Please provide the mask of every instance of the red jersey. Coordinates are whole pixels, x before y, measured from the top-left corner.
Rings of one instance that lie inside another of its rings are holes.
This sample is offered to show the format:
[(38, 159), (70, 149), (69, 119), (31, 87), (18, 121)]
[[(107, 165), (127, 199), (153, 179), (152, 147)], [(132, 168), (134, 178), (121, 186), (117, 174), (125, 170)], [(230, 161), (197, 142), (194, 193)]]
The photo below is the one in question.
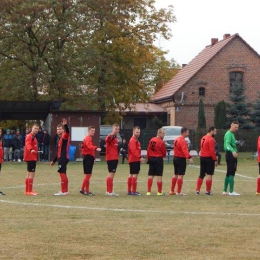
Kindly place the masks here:
[(215, 139), (211, 136), (207, 134), (201, 138), (200, 145), (200, 156), (203, 157), (213, 157), (211, 158), (215, 161), (217, 161), (215, 147)]
[(138, 139), (134, 136), (132, 136), (129, 142), (128, 147), (128, 163), (137, 162), (139, 162), (141, 157), (141, 145)]
[(3, 148), (2, 141), (0, 141), (0, 164), (3, 163), (3, 154), (4, 156)]
[(163, 158), (166, 157), (166, 148), (165, 144), (161, 138), (157, 137), (153, 137), (149, 142), (147, 150), (147, 158), (149, 161), (150, 157), (159, 157)]
[(258, 162), (260, 162), (260, 135), (258, 138), (257, 146), (258, 158)]
[(82, 147), (82, 155), (88, 155), (95, 156), (95, 152), (97, 148), (98, 147), (94, 145), (92, 136), (88, 135), (87, 134), (82, 142), (81, 149)]
[(61, 157), (69, 159), (69, 152), (68, 154), (70, 143), (70, 136), (69, 129), (67, 125), (64, 125), (65, 131), (62, 135), (63, 136), (59, 137), (57, 144), (57, 154), (53, 161), (54, 163)]
[(105, 139), (106, 147), (106, 161), (113, 160), (118, 160), (118, 139), (116, 135), (112, 136), (108, 135)]
[(174, 156), (176, 157), (180, 157), (190, 159), (191, 157), (191, 156), (188, 150), (188, 146), (184, 137), (182, 136), (180, 136), (176, 138), (174, 142)]
[[(36, 136), (31, 133), (29, 133), (26, 137), (25, 141), (24, 154), (24, 161), (28, 162), (29, 161), (37, 161), (38, 159), (38, 147), (37, 140)], [(35, 150), (35, 153), (31, 153), (31, 150)]]

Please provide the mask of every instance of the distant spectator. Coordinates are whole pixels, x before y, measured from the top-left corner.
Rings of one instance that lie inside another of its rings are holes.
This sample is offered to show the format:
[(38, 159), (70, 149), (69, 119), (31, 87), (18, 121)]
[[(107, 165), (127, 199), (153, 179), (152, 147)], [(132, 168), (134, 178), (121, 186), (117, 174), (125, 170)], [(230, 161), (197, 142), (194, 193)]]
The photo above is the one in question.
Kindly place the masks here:
[(8, 129), (6, 130), (6, 134), (4, 134), (3, 138), (4, 154), (4, 161), (12, 161), (12, 151), (13, 141), (13, 137), (10, 132), (10, 129)]
[(38, 151), (40, 152), (40, 156), (38, 156), (38, 160), (39, 158), (41, 161), (42, 157), (42, 143), (43, 133), (41, 128), (39, 128), (39, 130), (37, 134), (36, 133), (36, 137), (38, 145)]
[(13, 157), (13, 161), (16, 161), (21, 162), (21, 155), (22, 141), (22, 137), (20, 133), (20, 129), (17, 129), (15, 135), (13, 137), (13, 152), (14, 150)]
[[(2, 130), (0, 127), (0, 174), (1, 172), (1, 168), (3, 161), (3, 153), (2, 138)], [(6, 194), (1, 191), (0, 192), (0, 196), (4, 195)]]
[(56, 149), (58, 146), (59, 138), (58, 134), (55, 134), (54, 138), (53, 139), (53, 143)]
[(123, 138), (122, 143), (120, 147), (120, 153), (122, 156), (122, 164), (124, 164), (124, 160), (127, 159), (128, 149), (128, 145), (125, 138)]
[(21, 144), (20, 155), (22, 162), (24, 159), (24, 153), (25, 141), (26, 137), (29, 133), (29, 129), (27, 128), (26, 127), (25, 134), (24, 132), (21, 136)]
[(216, 155), (218, 159), (218, 165), (222, 164), (221, 163), (221, 154), (219, 150), (219, 146), (216, 140), (215, 141), (215, 149)]
[(42, 144), (42, 152), (43, 150), (42, 159), (44, 161), (48, 161), (49, 159), (49, 146), (51, 138), (47, 130), (45, 130), (43, 131)]

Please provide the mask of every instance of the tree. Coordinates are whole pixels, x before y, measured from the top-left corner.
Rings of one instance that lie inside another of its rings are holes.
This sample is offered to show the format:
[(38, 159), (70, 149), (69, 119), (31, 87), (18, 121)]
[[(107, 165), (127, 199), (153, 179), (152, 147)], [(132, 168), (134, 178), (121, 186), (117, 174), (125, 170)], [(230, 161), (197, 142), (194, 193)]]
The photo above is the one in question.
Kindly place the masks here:
[(260, 126), (260, 93), (259, 91), (258, 98), (256, 100), (255, 104), (253, 104), (253, 110), (251, 116), (251, 120), (255, 125), (255, 126), (259, 128)]
[(222, 129), (226, 128), (227, 121), (226, 114), (226, 104), (224, 100), (223, 100), (219, 102), (215, 105), (214, 112), (215, 116), (214, 117), (214, 126), (218, 129)]
[(77, 0), (73, 1), (65, 0), (2, 0), (0, 6), (0, 47), (1, 65), (4, 69), (0, 74), (1, 84), (0, 88), (8, 99), (16, 99), (19, 94), (9, 95), (9, 87), (11, 82), (14, 90), (23, 90), (23, 97), (30, 100), (51, 99), (57, 99), (66, 101), (64, 106), (88, 109), (98, 109), (104, 111), (114, 111), (121, 108), (119, 104), (123, 103), (130, 108), (130, 104), (140, 101), (148, 101), (156, 82), (162, 80), (158, 75), (168, 70), (168, 64), (163, 57), (164, 53), (153, 45), (158, 35), (166, 39), (171, 37), (170, 30), (168, 24), (175, 21), (172, 7), (156, 10), (154, 0)]
[(202, 99), (200, 99), (199, 103), (198, 118), (198, 127), (199, 129), (204, 128), (206, 128), (206, 119), (204, 109), (204, 104)]
[(170, 61), (166, 60), (163, 55), (163, 57), (159, 57), (160, 61), (159, 59), (157, 63), (158, 65), (158, 72), (156, 76), (155, 77), (155, 82), (156, 84), (155, 88), (155, 92), (159, 91), (160, 87), (161, 88), (169, 81), (178, 73), (180, 69), (180, 65), (177, 64), (173, 59)]
[(241, 84), (237, 82), (233, 84), (232, 84), (231, 88), (230, 99), (231, 103), (228, 105), (228, 109), (227, 111), (229, 123), (233, 121), (238, 121), (239, 124), (242, 129), (248, 129), (253, 128), (252, 124), (250, 124), (250, 104), (245, 102), (244, 88), (242, 84)]

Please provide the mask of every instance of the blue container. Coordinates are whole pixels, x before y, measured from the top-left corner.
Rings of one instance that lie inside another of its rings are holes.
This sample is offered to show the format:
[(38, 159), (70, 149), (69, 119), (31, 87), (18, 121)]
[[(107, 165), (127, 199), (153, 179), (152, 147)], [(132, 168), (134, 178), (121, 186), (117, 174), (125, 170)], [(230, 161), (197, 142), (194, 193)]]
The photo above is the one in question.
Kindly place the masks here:
[(71, 161), (75, 161), (75, 158), (76, 146), (70, 145), (69, 150), (69, 160)]

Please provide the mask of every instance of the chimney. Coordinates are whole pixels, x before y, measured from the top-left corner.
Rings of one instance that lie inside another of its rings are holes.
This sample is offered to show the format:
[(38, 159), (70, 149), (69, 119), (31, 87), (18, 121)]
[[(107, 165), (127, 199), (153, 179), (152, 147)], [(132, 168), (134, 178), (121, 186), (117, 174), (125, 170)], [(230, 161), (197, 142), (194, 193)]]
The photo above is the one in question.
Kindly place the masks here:
[(211, 38), (211, 46), (212, 46), (218, 42), (218, 38)]
[(224, 34), (223, 37), (223, 39), (226, 39), (230, 37), (230, 34)]

